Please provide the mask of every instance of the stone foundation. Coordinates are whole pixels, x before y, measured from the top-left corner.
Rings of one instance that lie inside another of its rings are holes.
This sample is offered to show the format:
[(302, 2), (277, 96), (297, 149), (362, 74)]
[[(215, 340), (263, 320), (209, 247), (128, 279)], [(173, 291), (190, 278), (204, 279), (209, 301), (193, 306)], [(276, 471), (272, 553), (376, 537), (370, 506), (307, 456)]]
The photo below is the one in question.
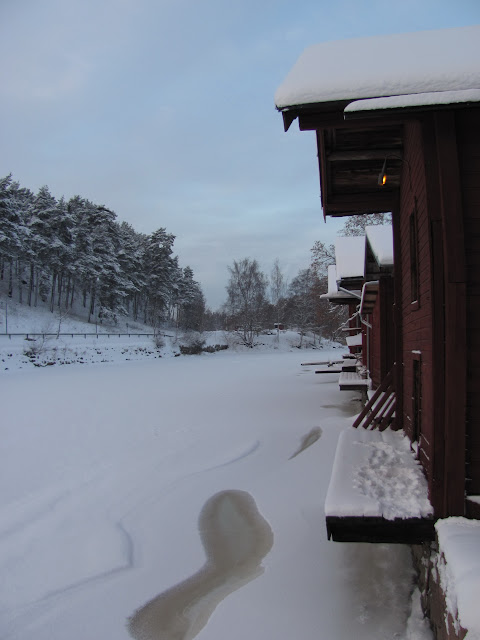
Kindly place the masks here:
[(439, 574), (437, 568), (439, 561), (445, 562), (444, 557), (439, 555), (437, 542), (411, 546), (413, 560), (418, 578), (418, 584), (421, 594), (422, 608), (429, 621), (436, 640), (463, 640), (467, 632), (460, 624), (457, 618), (454, 618), (448, 610), (445, 595), (441, 587)]

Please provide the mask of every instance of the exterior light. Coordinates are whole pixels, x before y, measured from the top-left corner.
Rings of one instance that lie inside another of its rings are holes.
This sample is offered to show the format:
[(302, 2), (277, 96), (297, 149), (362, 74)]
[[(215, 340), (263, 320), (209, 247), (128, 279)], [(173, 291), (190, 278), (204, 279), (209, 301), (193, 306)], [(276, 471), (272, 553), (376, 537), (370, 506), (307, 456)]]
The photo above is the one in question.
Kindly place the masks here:
[(386, 168), (387, 158), (385, 158), (381, 172), (379, 173), (378, 180), (378, 184), (379, 186), (383, 186), (386, 184), (387, 178)]

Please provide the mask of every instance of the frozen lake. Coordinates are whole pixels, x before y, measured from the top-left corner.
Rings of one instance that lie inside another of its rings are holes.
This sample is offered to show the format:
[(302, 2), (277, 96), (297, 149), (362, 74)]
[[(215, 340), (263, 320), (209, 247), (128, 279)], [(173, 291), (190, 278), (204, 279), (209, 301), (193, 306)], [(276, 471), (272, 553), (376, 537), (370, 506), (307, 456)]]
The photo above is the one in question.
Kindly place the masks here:
[[(59, 366), (1, 374), (1, 396), (0, 613), (0, 636), (6, 640), (103, 640), (136, 638), (232, 640), (250, 638), (356, 640), (424, 638), (419, 628), (406, 627), (411, 607), (412, 569), (407, 546), (337, 544), (326, 540), (323, 505), (338, 434), (359, 408), (354, 393), (339, 391), (336, 374), (316, 376), (313, 367), (300, 367), (301, 362), (336, 357), (339, 351), (295, 351), (223, 352), (211, 355), (108, 364)], [(175, 625), (180, 609), (186, 618), (177, 629)]]

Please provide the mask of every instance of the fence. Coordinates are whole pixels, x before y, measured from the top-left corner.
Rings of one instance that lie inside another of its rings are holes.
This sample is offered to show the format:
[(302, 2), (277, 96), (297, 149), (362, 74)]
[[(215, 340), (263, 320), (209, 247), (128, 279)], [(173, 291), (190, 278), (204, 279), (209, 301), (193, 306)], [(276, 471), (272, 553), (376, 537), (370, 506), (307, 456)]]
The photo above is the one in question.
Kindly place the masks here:
[(102, 332), (78, 333), (64, 332), (58, 333), (15, 333), (6, 333), (0, 334), (0, 337), (8, 337), (10, 340), (13, 337), (23, 337), (26, 339), (32, 339), (36, 337), (40, 337), (44, 338), (49, 337), (55, 337), (55, 338), (63, 336), (76, 337), (82, 336), (86, 339), (88, 337), (116, 337), (155, 337), (160, 335), (165, 336), (167, 334), (155, 333), (106, 333)]

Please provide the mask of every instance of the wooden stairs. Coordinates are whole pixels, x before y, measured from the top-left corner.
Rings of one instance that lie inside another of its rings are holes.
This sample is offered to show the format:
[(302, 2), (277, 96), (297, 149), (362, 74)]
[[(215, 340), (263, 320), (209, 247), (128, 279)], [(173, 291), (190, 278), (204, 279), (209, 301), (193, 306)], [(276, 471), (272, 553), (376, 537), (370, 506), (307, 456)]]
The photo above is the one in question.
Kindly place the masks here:
[(395, 428), (395, 421), (396, 399), (394, 385), (393, 368), (387, 375), (365, 406), (361, 413), (357, 417), (352, 426), (356, 428), (361, 427), (365, 429), (378, 429), (382, 431), (389, 427)]

